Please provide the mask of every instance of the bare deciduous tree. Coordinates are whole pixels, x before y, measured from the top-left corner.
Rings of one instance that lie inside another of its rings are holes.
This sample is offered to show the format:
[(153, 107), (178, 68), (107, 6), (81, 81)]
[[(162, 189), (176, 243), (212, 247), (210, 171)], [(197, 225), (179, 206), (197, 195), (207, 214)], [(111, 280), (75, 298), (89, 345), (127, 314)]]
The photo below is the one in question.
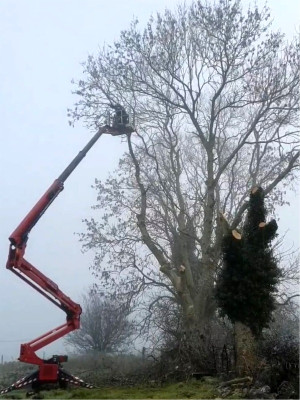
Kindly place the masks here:
[(81, 318), (81, 329), (68, 335), (64, 342), (73, 347), (81, 353), (95, 352), (106, 353), (114, 352), (123, 348), (128, 345), (132, 334), (134, 333), (134, 323), (129, 318), (132, 310), (128, 303), (123, 302), (104, 297), (98, 293), (91, 292), (83, 297), (83, 312)]
[[(232, 229), (243, 221), (250, 189), (256, 184), (264, 187), (268, 209), (274, 212), (275, 207), (284, 204), (284, 190), (287, 185), (292, 187), (299, 161), (297, 113), (299, 108), (299, 43), (295, 40), (288, 44), (281, 33), (271, 31), (269, 10), (253, 8), (243, 13), (240, 0), (221, 0), (213, 4), (196, 1), (189, 6), (182, 6), (151, 19), (143, 31), (139, 30), (137, 21), (133, 22), (130, 28), (122, 32), (119, 40), (101, 50), (96, 57), (90, 56), (85, 65), (85, 79), (78, 82), (77, 94), (81, 97), (73, 111), (73, 119), (83, 119), (89, 128), (96, 129), (102, 124), (106, 105), (110, 103), (121, 103), (135, 115), (136, 133), (127, 135), (128, 151), (120, 161), (118, 170), (105, 182), (96, 181), (95, 187), (98, 192), (98, 203), (96, 209), (105, 210), (101, 221), (87, 220), (87, 232), (80, 237), (86, 249), (96, 249), (94, 269), (100, 280), (113, 288), (117, 285), (134, 296), (146, 293), (147, 288), (155, 288), (158, 302), (166, 296), (181, 307), (186, 327), (204, 330), (215, 309), (213, 294), (215, 277), (220, 263), (220, 246), (224, 226), (218, 212), (225, 213)], [(113, 278), (117, 270), (118, 278)], [(148, 308), (154, 307), (155, 301)]]

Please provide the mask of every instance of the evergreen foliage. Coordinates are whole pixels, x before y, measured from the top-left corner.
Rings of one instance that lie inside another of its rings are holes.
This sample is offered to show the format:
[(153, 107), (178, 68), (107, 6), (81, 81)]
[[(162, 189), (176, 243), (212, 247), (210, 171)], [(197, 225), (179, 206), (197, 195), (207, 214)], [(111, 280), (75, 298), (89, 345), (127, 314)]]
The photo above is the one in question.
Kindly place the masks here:
[(275, 308), (274, 295), (280, 274), (280, 271), (277, 265), (272, 251), (271, 244), (276, 235), (277, 227), (277, 222), (273, 220), (266, 224), (261, 224), (266, 222), (266, 210), (264, 204), (264, 193), (262, 188), (255, 188), (250, 195), (247, 218), (243, 230), (242, 239), (238, 240), (232, 236), (231, 232), (223, 238), (222, 249), (224, 266), (219, 277), (216, 288), (216, 297), (218, 305), (223, 313), (227, 315), (233, 323), (238, 321), (244, 324), (250, 328), (254, 335), (258, 336), (261, 332), (263, 328), (267, 327), (271, 319), (272, 312)]

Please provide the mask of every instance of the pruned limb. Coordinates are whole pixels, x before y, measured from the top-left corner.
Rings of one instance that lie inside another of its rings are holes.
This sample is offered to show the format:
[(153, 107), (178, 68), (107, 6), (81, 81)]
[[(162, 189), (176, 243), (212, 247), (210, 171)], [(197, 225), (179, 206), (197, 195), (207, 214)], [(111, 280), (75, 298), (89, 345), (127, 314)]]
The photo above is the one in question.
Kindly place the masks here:
[(252, 382), (252, 378), (248, 376), (240, 378), (236, 378), (225, 382), (223, 382), (218, 386), (221, 387), (225, 387), (230, 386), (235, 384), (244, 383), (250, 383)]
[(232, 232), (231, 232), (233, 237), (238, 240), (241, 240), (242, 236), (237, 230), (232, 230)]
[[(292, 156), (286, 168), (282, 170), (282, 171), (265, 189), (263, 194), (267, 195), (285, 178), (295, 166), (300, 154), (299, 150), (294, 156)], [(249, 202), (247, 201), (242, 204), (236, 215), (232, 224), (232, 227), (236, 227), (241, 222), (242, 218), (242, 217), (248, 206)]]

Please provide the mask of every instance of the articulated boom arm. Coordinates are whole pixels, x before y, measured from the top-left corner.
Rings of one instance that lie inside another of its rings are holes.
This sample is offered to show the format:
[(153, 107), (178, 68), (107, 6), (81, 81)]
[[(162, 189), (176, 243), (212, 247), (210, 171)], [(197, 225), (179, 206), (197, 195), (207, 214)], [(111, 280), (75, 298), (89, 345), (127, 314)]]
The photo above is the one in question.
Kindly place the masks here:
[(21, 346), (19, 361), (35, 364), (41, 366), (46, 363), (52, 362), (57, 363), (61, 360), (42, 360), (34, 353), (38, 350), (49, 344), (68, 333), (80, 327), (80, 321), (81, 307), (62, 292), (55, 283), (27, 261), (24, 257), (28, 236), (32, 228), (38, 221), (49, 206), (63, 189), (65, 181), (104, 132), (105, 133), (116, 135), (132, 132), (132, 128), (127, 128), (120, 130), (106, 126), (100, 129), (57, 179), (53, 183), (19, 225), (9, 237), (11, 243), (6, 267), (65, 312), (67, 316), (66, 323), (48, 332), (34, 340)]

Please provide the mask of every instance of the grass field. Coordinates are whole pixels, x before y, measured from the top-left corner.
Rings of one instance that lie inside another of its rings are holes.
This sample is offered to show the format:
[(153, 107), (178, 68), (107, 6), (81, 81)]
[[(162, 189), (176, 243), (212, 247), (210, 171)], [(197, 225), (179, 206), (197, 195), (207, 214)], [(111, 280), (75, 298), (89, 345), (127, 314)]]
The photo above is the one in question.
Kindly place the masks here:
[[(215, 379), (211, 378), (205, 381), (193, 381), (182, 383), (167, 384), (159, 387), (154, 385), (147, 385), (132, 387), (106, 387), (95, 389), (72, 388), (65, 390), (60, 390), (42, 391), (32, 398), (57, 399), (214, 399), (220, 396), (216, 388), (217, 382)], [(12, 399), (26, 399), (26, 391), (15, 391), (1, 397), (1, 398)]]

